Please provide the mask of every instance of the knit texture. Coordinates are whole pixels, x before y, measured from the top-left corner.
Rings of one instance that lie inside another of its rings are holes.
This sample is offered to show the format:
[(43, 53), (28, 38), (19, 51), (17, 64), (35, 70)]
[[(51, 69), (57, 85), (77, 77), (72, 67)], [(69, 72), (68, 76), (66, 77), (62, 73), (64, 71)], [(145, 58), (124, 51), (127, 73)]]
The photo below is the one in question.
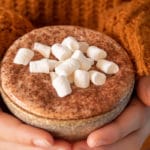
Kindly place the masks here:
[(142, 0), (137, 0), (136, 2), (134, 1), (125, 4), (118, 7), (114, 9), (111, 9), (107, 11), (105, 10), (102, 20), (105, 22), (102, 24), (100, 24), (99, 30), (106, 33), (114, 38), (125, 47), (132, 59), (136, 66), (138, 75), (149, 75), (150, 73), (150, 41), (149, 43), (150, 35), (150, 15), (147, 14), (150, 14), (150, 0), (140, 1)]
[(120, 0), (69, 0), (0, 0), (0, 6), (2, 6), (6, 8), (7, 9), (12, 9), (19, 13), (20, 14), (27, 17), (34, 25), (39, 26), (49, 25), (58, 24), (70, 24), (83, 26), (96, 29), (98, 28), (100, 21), (99, 22), (99, 17), (103, 10), (117, 6), (119, 2), (115, 2)]
[(8, 48), (14, 41), (15, 40), (19, 37), (26, 33), (27, 32), (33, 29), (33, 28), (30, 22), (26, 19), (19, 15), (14, 12), (13, 12), (9, 10), (5, 10), (2, 8), (0, 8), (0, 60), (1, 60), (3, 55), (4, 55), (5, 52)]
[(48, 25), (66, 25), (64, 24), (71, 25), (77, 25), (97, 30), (105, 33), (111, 36), (119, 42), (126, 49), (134, 63), (137, 71), (137, 75), (150, 75), (150, 46), (149, 42), (150, 36), (150, 4), (150, 0), (0, 0), (0, 6), (4, 6), (6, 8), (12, 9), (22, 15), (26, 16), (34, 25), (38, 27)]

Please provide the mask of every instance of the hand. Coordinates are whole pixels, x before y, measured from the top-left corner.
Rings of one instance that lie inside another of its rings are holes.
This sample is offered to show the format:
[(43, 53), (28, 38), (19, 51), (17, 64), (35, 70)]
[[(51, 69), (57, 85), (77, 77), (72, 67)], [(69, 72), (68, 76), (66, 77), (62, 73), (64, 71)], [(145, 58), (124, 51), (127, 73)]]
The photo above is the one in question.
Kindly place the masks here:
[(145, 77), (140, 80), (137, 86), (137, 94), (139, 98), (134, 98), (131, 103), (119, 117), (111, 123), (95, 131), (88, 136), (87, 141), (84, 141), (78, 142), (73, 145), (73, 149), (76, 150), (140, 150), (141, 147), (144, 141), (150, 133), (150, 119), (149, 121), (150, 113), (150, 102), (150, 77)]
[(45, 131), (37, 128), (32, 127), (28, 125), (24, 124), (20, 121), (13, 117), (7, 114), (0, 111), (0, 150), (13, 150), (11, 149), (15, 148), (15, 150), (70, 150), (70, 146), (67, 142), (58, 140), (56, 141), (54, 141), (51, 135)]
[(137, 95), (142, 102), (147, 106), (150, 106), (150, 76), (146, 76), (148, 77), (144, 77), (140, 79), (137, 85), (137, 90), (136, 88), (137, 94)]

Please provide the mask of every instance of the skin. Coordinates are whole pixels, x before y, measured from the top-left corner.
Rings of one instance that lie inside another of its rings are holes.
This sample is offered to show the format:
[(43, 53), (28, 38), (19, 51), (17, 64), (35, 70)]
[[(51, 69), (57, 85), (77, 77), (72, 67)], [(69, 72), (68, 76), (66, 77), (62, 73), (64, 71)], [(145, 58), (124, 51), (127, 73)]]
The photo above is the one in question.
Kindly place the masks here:
[(144, 77), (139, 80), (139, 81), (136, 87), (137, 95), (137, 97), (134, 97), (131, 103), (121, 115), (115, 120), (111, 123), (107, 125), (102, 128), (95, 131), (89, 135), (86, 141), (82, 141), (78, 142), (73, 145), (73, 150), (127, 150), (125, 149), (132, 150), (140, 150), (143, 143), (150, 133), (150, 119), (149, 121), (150, 113), (150, 77)]
[(115, 120), (111, 123), (91, 133), (86, 140), (77, 142), (72, 144), (62, 140), (53, 139), (52, 135), (43, 130), (36, 128), (30, 126), (25, 124), (13, 117), (1, 111), (0, 114), (0, 149), (11, 150), (13, 146), (17, 150), (127, 150), (125, 149), (132, 150), (140, 150), (141, 146), (150, 133), (150, 119), (149, 121), (150, 113), (150, 77), (142, 77), (139, 81), (136, 87), (137, 91), (137, 96), (133, 98), (131, 102), (124, 112)]
[(10, 115), (6, 114), (1, 111), (0, 114), (0, 149), (11, 150), (13, 146), (14, 148), (15, 146), (15, 150), (70, 150), (71, 145), (70, 147), (69, 143), (62, 141), (56, 140), (58, 141), (54, 141), (52, 136), (50, 134), (43, 130), (36, 128), (30, 126), (23, 123)]

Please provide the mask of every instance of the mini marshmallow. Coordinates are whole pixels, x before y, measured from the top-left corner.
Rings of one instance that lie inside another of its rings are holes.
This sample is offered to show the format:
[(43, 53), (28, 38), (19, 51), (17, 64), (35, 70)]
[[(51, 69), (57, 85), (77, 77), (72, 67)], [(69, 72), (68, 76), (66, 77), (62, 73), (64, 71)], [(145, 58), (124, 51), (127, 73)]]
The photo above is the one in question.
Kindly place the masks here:
[(70, 84), (68, 80), (65, 76), (57, 76), (52, 82), (52, 84), (56, 91), (59, 97), (64, 97), (70, 94), (72, 91)]
[(94, 66), (94, 60), (90, 58), (86, 58), (81, 64), (81, 69), (88, 71), (92, 66), (93, 64)]
[(47, 45), (37, 42), (35, 42), (33, 48), (34, 50), (38, 52), (46, 58), (49, 58), (51, 50), (51, 47)]
[(68, 76), (72, 74), (75, 70), (79, 69), (80, 65), (79, 61), (73, 58), (71, 58), (67, 59), (67, 60), (63, 62), (55, 68), (55, 72), (59, 75)]
[(79, 49), (79, 45), (78, 41), (73, 37), (69, 36), (63, 39), (65, 40), (62, 41), (62, 45), (67, 47), (71, 50), (73, 51)]
[(58, 62), (58, 61), (50, 59), (48, 59), (49, 65), (49, 69), (50, 71), (54, 70)]
[(72, 74), (68, 76), (68, 79), (71, 85), (72, 84), (74, 83), (74, 74)]
[(90, 46), (87, 50), (87, 56), (97, 61), (100, 59), (103, 59), (107, 57), (107, 54), (105, 50), (104, 52), (104, 50), (99, 48), (95, 46)]
[(84, 53), (86, 53), (89, 46), (90, 45), (86, 42), (79, 42), (79, 50), (80, 50)]
[(54, 72), (50, 72), (50, 77), (52, 82), (58, 75)]
[(64, 62), (65, 61), (57, 61), (56, 65), (55, 63), (55, 68)]
[(88, 73), (90, 73), (90, 79), (93, 84), (99, 86), (99, 85), (103, 85), (106, 81), (106, 75), (103, 73), (93, 70), (92, 70)]
[[(119, 71), (119, 67), (116, 63), (104, 59), (108, 56), (107, 55), (106, 51), (102, 49), (95, 46), (91, 46), (86, 42), (79, 42), (73, 37), (69, 36), (64, 39), (61, 44), (59, 43), (52, 45), (52, 47), (42, 44), (38, 42), (34, 42), (33, 49), (38, 52), (45, 57), (45, 58), (35, 61), (31, 61), (32, 57), (34, 56), (34, 52), (29, 49), (25, 48), (20, 48), (14, 59), (14, 63), (19, 64), (27, 65), (30, 61), (29, 67), (29, 71), (32, 73), (44, 73), (49, 74), (51, 79), (52, 85), (56, 91), (57, 95), (60, 97), (64, 97), (72, 93), (71, 85), (69, 84), (73, 84), (80, 88), (88, 88), (90, 84), (90, 82), (97, 86), (101, 86), (101, 85), (105, 84), (107, 76), (103, 73), (110, 74), (114, 74), (118, 72)], [(102, 71), (104, 72), (104, 73), (94, 70), (90, 70), (92, 66), (93, 64), (94, 66), (94, 60), (97, 61), (96, 67)], [(52, 54), (60, 61), (49, 59), (48, 59), (50, 55), (50, 54), (52, 50)]]
[(102, 59), (98, 60), (98, 61), (96, 65), (96, 67), (102, 71), (107, 74), (114, 74), (118, 72), (119, 70), (119, 66), (115, 63), (114, 62), (103, 59)]
[(17, 53), (15, 57), (13, 62), (16, 64), (27, 65), (33, 57), (34, 56), (34, 52), (31, 50), (27, 48), (20, 48)]
[(48, 75), (49, 71), (49, 67), (50, 69), (49, 64), (49, 59), (40, 59), (42, 60), (32, 61), (30, 62), (29, 69), (31, 73), (47, 73)]
[(69, 48), (58, 43), (57, 43), (53, 45), (51, 49), (52, 49), (52, 53), (57, 59), (63, 61), (61, 60), (66, 60), (68, 58), (72, 55), (72, 51), (69, 49), (67, 49)]
[(94, 63), (94, 62), (95, 61), (90, 58), (85, 57), (85, 56), (80, 50), (76, 50), (71, 57), (72, 58), (77, 59), (80, 63), (80, 69), (88, 71), (86, 70), (89, 70)]
[(84, 70), (76, 70), (74, 73), (74, 82), (76, 86), (81, 88), (85, 88), (89, 87), (90, 81), (90, 77), (89, 72), (88, 72)]

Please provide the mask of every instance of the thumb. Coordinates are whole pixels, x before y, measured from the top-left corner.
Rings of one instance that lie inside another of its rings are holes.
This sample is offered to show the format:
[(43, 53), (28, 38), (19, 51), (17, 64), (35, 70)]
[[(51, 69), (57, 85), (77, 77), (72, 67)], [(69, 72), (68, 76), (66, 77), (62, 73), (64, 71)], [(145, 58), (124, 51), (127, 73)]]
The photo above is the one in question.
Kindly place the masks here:
[(137, 91), (137, 95), (142, 102), (147, 106), (150, 106), (150, 76), (145, 76), (147, 77), (141, 77), (139, 81), (138, 82), (136, 90)]

